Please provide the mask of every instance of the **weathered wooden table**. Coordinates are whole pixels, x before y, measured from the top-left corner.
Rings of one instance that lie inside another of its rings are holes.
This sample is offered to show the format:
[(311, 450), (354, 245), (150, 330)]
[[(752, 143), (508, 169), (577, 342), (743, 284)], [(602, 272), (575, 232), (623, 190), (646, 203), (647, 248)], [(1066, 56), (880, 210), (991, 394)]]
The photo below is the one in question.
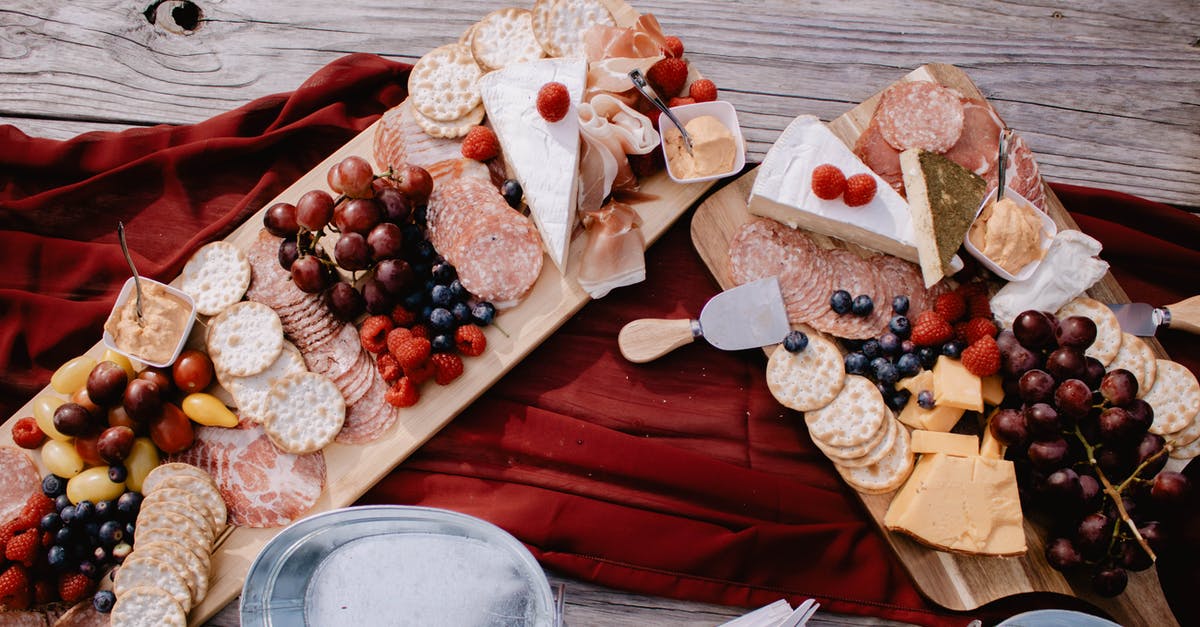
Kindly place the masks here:
[[(1193, 0), (1060, 2), (889, 0), (747, 0), (633, 1), (638, 10), (655, 13), (669, 34), (681, 36), (691, 58), (739, 110), (752, 160), (759, 160), (789, 120), (803, 112), (830, 120), (918, 65), (936, 60), (965, 68), (1011, 126), (1020, 131), (1038, 155), (1044, 176), (1053, 181), (1105, 187), (1188, 207), (1200, 206), (1200, 6)], [(427, 50), (451, 40), (490, 10), (513, 3), (502, 0), (414, 1), (367, 3), (302, 0), (74, 0), (7, 0), (0, 8), (0, 123), (10, 123), (29, 134), (63, 139), (87, 131), (196, 122), (267, 94), (291, 90), (324, 64), (348, 52), (368, 52), (412, 62)], [(568, 580), (568, 621), (574, 625), (715, 624), (745, 610), (647, 598)], [(236, 624), (236, 610), (218, 616), (218, 624)], [(824, 619), (862, 624), (861, 619)]]

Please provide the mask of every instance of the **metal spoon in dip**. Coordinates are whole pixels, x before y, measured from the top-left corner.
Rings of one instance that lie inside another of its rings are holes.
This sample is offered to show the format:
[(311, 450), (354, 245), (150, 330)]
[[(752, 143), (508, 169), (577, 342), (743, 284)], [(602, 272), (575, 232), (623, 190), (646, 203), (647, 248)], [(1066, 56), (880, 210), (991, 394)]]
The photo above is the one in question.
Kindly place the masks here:
[(673, 124), (680, 132), (684, 140), (684, 143), (689, 155), (693, 154), (693, 142), (691, 136), (685, 129), (683, 125), (676, 117), (648, 83), (640, 70), (636, 68), (628, 72), (634, 86), (640, 93), (654, 104), (662, 113), (666, 115)]
[(142, 305), (142, 289), (139, 275), (130, 254), (125, 237), (125, 230), (122, 221), (118, 221), (118, 236), (121, 249), (133, 276), (136, 294), (135, 309), (137, 316), (139, 326), (145, 326)]
[(996, 198), (995, 202), (999, 202), (1003, 198), (1005, 190), (1006, 180), (1007, 144), (1013, 132), (1011, 129), (1006, 128), (1001, 131), (999, 139), (998, 158), (997, 187)]

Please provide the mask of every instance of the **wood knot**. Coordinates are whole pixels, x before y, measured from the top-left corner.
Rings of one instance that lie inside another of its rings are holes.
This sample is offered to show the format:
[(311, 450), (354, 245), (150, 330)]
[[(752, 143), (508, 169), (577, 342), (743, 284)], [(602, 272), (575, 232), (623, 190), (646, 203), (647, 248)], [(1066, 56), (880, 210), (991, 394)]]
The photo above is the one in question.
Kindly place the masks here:
[(1052, 12), (1051, 17), (1054, 19), (1062, 19), (1066, 16), (1060, 11), (1055, 10), (1057, 11)]
[(203, 13), (199, 6), (190, 0), (157, 0), (142, 13), (150, 24), (159, 26), (171, 33), (180, 34), (190, 34), (198, 29), (203, 20)]

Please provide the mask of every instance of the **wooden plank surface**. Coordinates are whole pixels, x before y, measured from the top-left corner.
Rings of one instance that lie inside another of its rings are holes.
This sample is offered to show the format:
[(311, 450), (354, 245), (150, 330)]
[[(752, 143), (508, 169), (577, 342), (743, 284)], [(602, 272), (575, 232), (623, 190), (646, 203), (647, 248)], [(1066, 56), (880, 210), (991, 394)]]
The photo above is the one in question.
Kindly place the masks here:
[[(758, 161), (790, 118), (808, 112), (828, 121), (869, 96), (876, 87), (926, 62), (948, 62), (966, 68), (1040, 156), (1049, 180), (1112, 188), (1179, 205), (1200, 206), (1200, 67), (1200, 4), (1193, 0), (1107, 1), (1048, 4), (1031, 0), (983, 2), (924, 0), (791, 1), (648, 0), (636, 3), (639, 10), (656, 13), (669, 32), (684, 39), (689, 55), (739, 109), (752, 161)], [(454, 37), (489, 10), (510, 4), (502, 0), (348, 2), (336, 4), (315, 0), (195, 0), (201, 14), (192, 32), (170, 24), (169, 15), (179, 0), (160, 3), (152, 25), (144, 13), (152, 2), (9, 0), (0, 6), (0, 123), (12, 123), (27, 133), (61, 138), (92, 129), (195, 122), (267, 94), (290, 90), (322, 65), (348, 52), (372, 52), (407, 62)]]
[[(1066, 577), (1049, 567), (1044, 558), (1045, 531), (1028, 517), (1024, 520), (1028, 551), (1020, 558), (998, 558), (961, 555), (932, 550), (901, 534), (891, 533), (883, 528), (882, 520), (895, 493), (878, 495), (858, 494), (892, 548), (924, 595), (945, 608), (963, 611), (975, 609), (987, 603), (1010, 595), (1034, 592), (1051, 592), (1081, 597), (1112, 615), (1125, 625), (1174, 625), (1154, 569), (1130, 574), (1130, 582), (1126, 592), (1114, 599), (1104, 599), (1092, 593), (1086, 580)], [(727, 289), (734, 285), (729, 269), (728, 244), (739, 226), (752, 219), (746, 207), (756, 173), (751, 171), (710, 197), (697, 209), (692, 222), (692, 236), (695, 247), (719, 284)], [(907, 76), (905, 80), (932, 80), (955, 88), (970, 97), (979, 97), (978, 89), (960, 69), (946, 64), (920, 67)], [(831, 130), (850, 146), (868, 123), (879, 99), (878, 93), (830, 123)], [(1129, 302), (1127, 297), (1110, 272), (1089, 291), (1092, 296), (1108, 302)], [(1046, 209), (1061, 229), (1078, 229), (1052, 191), (1047, 187)], [(1153, 345), (1159, 356), (1166, 356), (1156, 340)], [(813, 239), (832, 245), (828, 238), (818, 236)]]

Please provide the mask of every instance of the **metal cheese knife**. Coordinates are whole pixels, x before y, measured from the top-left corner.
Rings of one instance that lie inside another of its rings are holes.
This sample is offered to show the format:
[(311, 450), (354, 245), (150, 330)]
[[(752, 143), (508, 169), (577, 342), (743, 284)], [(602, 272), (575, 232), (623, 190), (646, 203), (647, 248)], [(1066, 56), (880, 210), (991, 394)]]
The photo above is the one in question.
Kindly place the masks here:
[(1168, 328), (1181, 330), (1200, 335), (1200, 296), (1194, 296), (1177, 303), (1157, 308), (1145, 303), (1108, 304), (1107, 306), (1114, 312), (1123, 331), (1136, 336), (1148, 337), (1154, 336), (1159, 328)]
[(697, 337), (703, 337), (712, 345), (723, 350), (739, 350), (764, 346), (781, 342), (790, 329), (777, 277), (769, 277), (725, 291), (709, 300), (703, 308), (698, 320), (684, 319), (639, 319), (626, 324), (619, 333), (618, 345), (623, 356), (631, 362), (644, 363), (658, 358), (681, 346), (690, 343)]

